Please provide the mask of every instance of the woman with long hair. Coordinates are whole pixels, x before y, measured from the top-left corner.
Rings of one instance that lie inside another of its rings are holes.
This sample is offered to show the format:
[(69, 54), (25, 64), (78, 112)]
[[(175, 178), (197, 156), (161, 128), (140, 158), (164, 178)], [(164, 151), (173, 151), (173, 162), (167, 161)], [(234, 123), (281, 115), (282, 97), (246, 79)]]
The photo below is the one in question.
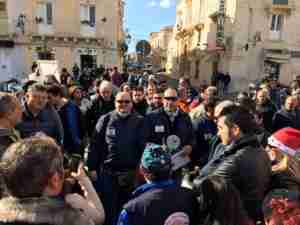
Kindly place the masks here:
[(199, 191), (200, 195), (199, 197), (200, 205), (200, 225), (252, 225), (254, 224), (249, 218), (243, 206), (240, 196), (239, 192), (234, 185), (217, 176), (211, 176), (202, 181), (199, 187)]
[(298, 158), (300, 151), (300, 131), (293, 128), (283, 128), (272, 135), (268, 140), (268, 144), (266, 150), (272, 162), (272, 177), (270, 186), (270, 190), (277, 189), (286, 189), (296, 191), (300, 191), (300, 162)]

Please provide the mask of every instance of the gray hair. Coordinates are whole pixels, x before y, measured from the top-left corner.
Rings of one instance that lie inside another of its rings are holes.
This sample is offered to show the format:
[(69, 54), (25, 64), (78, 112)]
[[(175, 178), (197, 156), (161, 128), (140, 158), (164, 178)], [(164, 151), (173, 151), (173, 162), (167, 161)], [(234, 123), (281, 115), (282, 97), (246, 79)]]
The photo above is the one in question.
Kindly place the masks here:
[(54, 140), (48, 137), (34, 137), (30, 138), (24, 139), (10, 146), (3, 155), (0, 162), (0, 173), (3, 178), (4, 185), (7, 190), (6, 190), (11, 196), (19, 198), (30, 197), (38, 197), (43, 195), (44, 191), (48, 184), (49, 179), (56, 173), (57, 173), (63, 177), (64, 170), (63, 169), (63, 158), (60, 147), (56, 143)]
[(47, 89), (45, 85), (38, 83), (36, 83), (34, 84), (29, 87), (27, 92), (47, 92)]
[(7, 113), (14, 111), (17, 105), (18, 99), (14, 96), (8, 93), (2, 93), (4, 92), (0, 93), (0, 118), (6, 117)]
[(113, 86), (111, 82), (104, 80), (103, 80), (99, 86), (99, 88), (100, 90), (104, 88), (109, 88), (111, 91), (113, 88)]

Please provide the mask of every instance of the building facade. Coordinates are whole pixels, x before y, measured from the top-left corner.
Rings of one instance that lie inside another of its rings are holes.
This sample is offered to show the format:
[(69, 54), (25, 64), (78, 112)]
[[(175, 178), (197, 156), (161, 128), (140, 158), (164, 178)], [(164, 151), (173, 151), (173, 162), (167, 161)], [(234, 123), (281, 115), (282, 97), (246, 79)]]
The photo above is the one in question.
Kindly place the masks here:
[[(8, 54), (6, 49), (0, 48), (0, 59), (2, 51), (6, 50), (7, 66), (11, 75), (21, 77), (30, 73), (30, 67), (34, 61), (41, 59), (57, 61), (60, 69), (64, 67), (70, 70), (75, 62), (82, 68), (103, 65), (108, 67), (115, 66), (121, 67), (122, 61), (120, 46), (123, 40), (124, 35), (123, 30), (124, 4), (123, 0), (80, 0), (76, 1), (70, 0), (65, 0), (61, 1), (55, 0), (0, 0), (0, 23), (2, 31), (4, 18), (6, 16), (7, 31), (5, 36), (1, 36), (1, 40), (7, 40), (6, 36), (14, 43)], [(1, 14), (1, 2), (4, 2), (5, 14)]]
[(154, 32), (150, 33), (150, 37), (149, 40), (151, 47), (151, 54), (152, 64), (154, 68), (160, 69), (164, 69), (166, 68), (167, 58), (167, 54), (170, 40), (172, 39), (173, 30), (173, 26), (167, 26), (162, 28), (159, 32)]
[(260, 79), (268, 74), (279, 77), (280, 81), (287, 84), (300, 72), (300, 34), (297, 28), (300, 24), (300, 2), (293, 0), (182, 0), (177, 3), (177, 16), (172, 39), (169, 46), (168, 62), (167, 65), (168, 71), (176, 76), (188, 76), (196, 83), (206, 82), (209, 83), (212, 73), (217, 71), (225, 73), (229, 73), (232, 77), (232, 88), (236, 90), (243, 90), (250, 82)]

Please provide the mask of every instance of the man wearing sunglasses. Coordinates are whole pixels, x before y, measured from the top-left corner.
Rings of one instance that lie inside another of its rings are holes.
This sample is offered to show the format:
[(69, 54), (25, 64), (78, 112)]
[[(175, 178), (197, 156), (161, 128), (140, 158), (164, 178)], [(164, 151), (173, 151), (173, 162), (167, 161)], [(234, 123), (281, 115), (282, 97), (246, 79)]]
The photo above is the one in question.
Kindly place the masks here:
[(143, 150), (145, 146), (143, 136), (143, 117), (133, 111), (133, 104), (130, 94), (126, 92), (119, 92), (115, 99), (115, 110), (102, 116), (97, 123), (95, 132), (91, 140), (87, 163), (90, 171), (91, 176), (95, 182), (96, 188), (101, 194), (103, 198), (103, 203), (106, 214), (106, 220), (105, 224), (117, 224), (117, 217), (122, 207), (129, 199), (130, 194), (134, 189), (135, 176)]
[(176, 90), (172, 88), (168, 88), (164, 93), (163, 100), (163, 107), (154, 111), (147, 115), (145, 120), (146, 128), (146, 143), (155, 143), (161, 145), (165, 145), (172, 154), (174, 154), (181, 150), (183, 150), (185, 154), (189, 156), (195, 143), (193, 128), (191, 121), (187, 113), (182, 112), (177, 106), (178, 94)]

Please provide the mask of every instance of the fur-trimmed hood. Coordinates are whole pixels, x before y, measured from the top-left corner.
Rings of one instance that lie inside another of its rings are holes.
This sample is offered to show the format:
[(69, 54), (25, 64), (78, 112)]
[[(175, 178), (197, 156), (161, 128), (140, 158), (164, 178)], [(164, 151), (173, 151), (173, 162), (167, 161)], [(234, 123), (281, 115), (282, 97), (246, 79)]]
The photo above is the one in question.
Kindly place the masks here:
[(10, 197), (8, 198), (0, 199), (0, 224), (13, 224), (17, 223), (36, 224), (63, 225), (93, 225), (94, 223), (82, 212), (73, 208), (64, 202), (63, 200), (44, 197), (38, 198), (34, 198), (18, 199)]

